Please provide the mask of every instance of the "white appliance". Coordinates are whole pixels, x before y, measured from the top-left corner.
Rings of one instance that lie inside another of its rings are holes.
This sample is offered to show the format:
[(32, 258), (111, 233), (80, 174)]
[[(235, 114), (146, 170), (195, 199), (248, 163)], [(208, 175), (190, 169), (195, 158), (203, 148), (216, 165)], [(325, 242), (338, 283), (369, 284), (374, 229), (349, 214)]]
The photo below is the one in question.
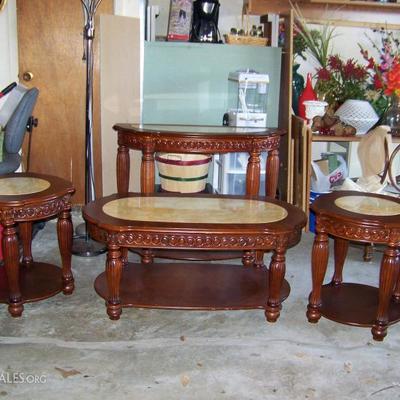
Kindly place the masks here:
[(267, 103), (269, 83), (269, 75), (250, 70), (246, 71), (238, 71), (230, 73), (228, 79), (228, 108), (228, 125), (240, 127), (267, 127)]

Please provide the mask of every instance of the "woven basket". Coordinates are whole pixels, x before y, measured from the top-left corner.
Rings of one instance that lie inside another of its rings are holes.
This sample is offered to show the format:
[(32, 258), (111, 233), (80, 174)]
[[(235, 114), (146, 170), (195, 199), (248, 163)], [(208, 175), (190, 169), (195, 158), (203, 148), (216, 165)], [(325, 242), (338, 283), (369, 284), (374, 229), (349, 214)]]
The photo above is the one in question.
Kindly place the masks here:
[(375, 111), (371, 105), (368, 101), (360, 100), (355, 100), (349, 99), (344, 102), (338, 109), (335, 113), (340, 119), (343, 122), (356, 128), (358, 134), (363, 134), (367, 132), (378, 122), (379, 118)]
[(225, 34), (224, 37), (225, 37), (225, 41), (227, 44), (246, 45), (262, 46), (266, 46), (268, 42), (268, 38), (263, 37), (247, 36), (235, 35), (229, 34)]
[(197, 154), (163, 153), (158, 153), (155, 158), (157, 163), (161, 183), (161, 187), (164, 191), (182, 193), (195, 193), (203, 191), (205, 189), (208, 173), (209, 165), (212, 159), (211, 155)]

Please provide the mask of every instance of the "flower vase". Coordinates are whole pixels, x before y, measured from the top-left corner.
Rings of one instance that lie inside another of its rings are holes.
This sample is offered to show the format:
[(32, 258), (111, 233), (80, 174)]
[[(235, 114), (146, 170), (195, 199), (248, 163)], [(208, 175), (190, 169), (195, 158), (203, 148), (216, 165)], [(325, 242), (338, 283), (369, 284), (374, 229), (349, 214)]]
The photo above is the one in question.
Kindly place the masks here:
[(300, 64), (294, 64), (293, 66), (292, 83), (293, 90), (292, 99), (292, 105), (293, 111), (297, 116), (298, 114), (299, 97), (304, 89), (304, 85), (305, 83), (304, 78), (300, 73), (299, 75), (298, 70), (300, 66)]
[(385, 114), (384, 123), (390, 127), (390, 135), (400, 137), (400, 97), (395, 95), (392, 95), (389, 106)]
[(304, 103), (305, 101), (316, 100), (317, 100), (317, 97), (312, 85), (311, 77), (312, 77), (311, 73), (307, 73), (307, 80), (305, 88), (299, 98), (298, 110), (298, 114), (301, 118), (306, 119), (306, 111)]

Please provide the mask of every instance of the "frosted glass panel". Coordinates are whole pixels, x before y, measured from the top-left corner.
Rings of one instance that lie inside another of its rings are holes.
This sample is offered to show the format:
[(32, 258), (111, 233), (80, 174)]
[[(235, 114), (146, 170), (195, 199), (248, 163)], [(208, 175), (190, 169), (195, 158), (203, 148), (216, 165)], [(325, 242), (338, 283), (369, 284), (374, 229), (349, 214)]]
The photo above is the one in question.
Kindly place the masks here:
[(228, 107), (228, 73), (236, 70), (249, 68), (261, 73), (268, 73), (270, 77), (269, 93), (267, 107), (268, 114), (267, 127), (276, 127), (278, 123), (278, 112), (280, 81), (281, 57), (281, 48), (213, 44), (157, 42), (145, 42), (144, 61), (143, 110), (143, 123), (158, 123), (208, 125), (221, 125), (223, 117)]

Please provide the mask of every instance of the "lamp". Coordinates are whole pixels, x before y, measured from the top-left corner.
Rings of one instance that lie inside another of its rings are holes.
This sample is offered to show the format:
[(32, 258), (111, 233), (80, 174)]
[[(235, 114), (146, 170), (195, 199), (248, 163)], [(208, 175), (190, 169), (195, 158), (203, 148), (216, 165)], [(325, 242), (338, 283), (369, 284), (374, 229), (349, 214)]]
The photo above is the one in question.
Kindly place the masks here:
[[(83, 34), (85, 46), (84, 60), (86, 61), (86, 109), (85, 132), (85, 205), (95, 200), (95, 187), (94, 178), (93, 155), (93, 41), (95, 33), (94, 24), (94, 19), (96, 11), (102, 0), (81, 0), (84, 16), (84, 29)], [(88, 233), (86, 224), (82, 224), (84, 227), (83, 232), (74, 238), (72, 246), (72, 253), (78, 256), (82, 256), (86, 257), (93, 256), (103, 253), (107, 250), (104, 245), (91, 239)], [(78, 225), (78, 232), (80, 227)]]

